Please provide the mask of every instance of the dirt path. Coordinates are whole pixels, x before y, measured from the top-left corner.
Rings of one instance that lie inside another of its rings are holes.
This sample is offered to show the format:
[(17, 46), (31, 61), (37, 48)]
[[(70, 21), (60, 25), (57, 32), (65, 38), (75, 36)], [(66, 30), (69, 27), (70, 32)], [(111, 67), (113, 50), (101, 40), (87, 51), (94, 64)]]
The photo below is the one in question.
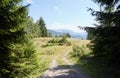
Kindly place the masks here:
[[(39, 78), (90, 78), (88, 77), (82, 72), (81, 71), (78, 67), (69, 61), (67, 57), (68, 54), (71, 50), (71, 48), (66, 48), (68, 49), (63, 50), (63, 52), (61, 52), (61, 54), (54, 56), (54, 58), (50, 66), (50, 69), (44, 72), (44, 74)], [(64, 65), (60, 65), (57, 63), (57, 59), (61, 58), (59, 57), (63, 58), (61, 59), (65, 64)]]

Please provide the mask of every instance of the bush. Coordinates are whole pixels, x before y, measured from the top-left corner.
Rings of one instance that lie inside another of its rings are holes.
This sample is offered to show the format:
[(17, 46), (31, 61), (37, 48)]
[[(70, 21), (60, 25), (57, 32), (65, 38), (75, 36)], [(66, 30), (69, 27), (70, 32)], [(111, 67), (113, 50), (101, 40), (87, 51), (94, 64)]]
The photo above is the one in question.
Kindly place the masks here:
[(74, 57), (79, 57), (83, 56), (84, 52), (84, 49), (81, 47), (77, 46), (73, 46), (72, 50), (73, 48), (73, 52), (71, 52), (71, 56)]
[(71, 44), (71, 42), (68, 42), (66, 37), (63, 37), (59, 39), (57, 38), (53, 38), (52, 40), (48, 41), (49, 42), (41, 46), (44, 47), (57, 45), (61, 45), (59, 46), (66, 44), (68, 46), (72, 45)]
[(63, 36), (62, 39), (59, 40), (59, 43), (67, 43), (68, 42), (66, 37)]

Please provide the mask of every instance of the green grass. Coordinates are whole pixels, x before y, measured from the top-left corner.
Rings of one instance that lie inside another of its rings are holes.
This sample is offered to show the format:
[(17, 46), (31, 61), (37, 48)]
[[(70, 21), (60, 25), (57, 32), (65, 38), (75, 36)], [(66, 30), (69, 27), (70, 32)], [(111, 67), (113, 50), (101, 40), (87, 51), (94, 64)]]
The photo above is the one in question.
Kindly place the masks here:
[[(54, 56), (59, 56), (57, 60), (57, 61), (59, 65), (61, 65), (65, 66), (63, 65), (67, 66), (63, 59), (60, 57), (63, 56), (65, 54), (65, 50), (71, 50), (72, 46), (77, 45), (83, 47), (84, 47), (88, 44), (87, 43), (91, 42), (88, 40), (80, 40), (69, 38), (67, 39), (69, 43), (70, 41), (72, 45), (69, 46), (65, 45), (60, 46), (62, 45), (55, 45), (46, 47), (42, 47), (42, 45), (48, 43), (48, 41), (52, 40), (54, 38), (35, 38), (34, 40), (34, 44), (38, 52), (40, 66), (39, 75), (40, 75), (46, 70), (50, 67), (51, 61), (56, 57)], [(86, 47), (86, 52), (88, 50)]]
[[(108, 65), (110, 64), (106, 64), (102, 61), (106, 60), (104, 58), (100, 59), (96, 58), (93, 58), (94, 55), (90, 53), (92, 52), (86, 48), (88, 47), (84, 46), (83, 49), (85, 49), (84, 53), (82, 57), (80, 56), (74, 57), (70, 57), (72, 61), (73, 62), (82, 69), (83, 73), (84, 72), (92, 78), (120, 78), (120, 72), (119, 68), (118, 68), (114, 66)], [(69, 56), (71, 56), (70, 54)]]
[[(87, 48), (87, 44), (91, 43), (90, 42), (89, 40), (83, 40), (68, 38), (68, 41), (71, 42), (72, 45), (68, 46), (64, 45), (60, 46), (59, 45), (44, 47), (43, 49), (42, 45), (47, 43), (49, 41), (53, 39), (54, 38), (36, 38), (35, 40), (34, 38), (34, 43), (37, 49), (39, 58), (40, 68), (38, 69), (40, 69), (39, 73), (40, 71), (39, 75), (43, 73), (44, 71), (48, 69), (51, 62), (54, 58), (54, 57), (58, 55), (59, 56), (57, 60), (58, 64), (62, 66), (67, 66), (63, 59), (60, 57), (65, 54), (64, 50), (67, 48), (71, 49), (73, 45), (74, 46), (78, 46), (82, 48), (83, 50), (84, 48), (84, 52), (82, 57), (81, 58), (75, 57), (70, 57), (72, 55), (69, 55), (69, 57), (71, 61), (80, 67), (83, 71), (84, 72), (90, 76), (92, 77), (90, 78), (120, 78), (120, 74), (119, 76), (120, 72), (119, 69), (115, 68), (115, 66), (110, 67), (110, 65), (106, 65), (98, 60), (99, 59), (92, 58), (93, 54), (92, 56), (90, 49), (89, 51), (89, 48)], [(103, 58), (102, 60), (104, 60)]]
[[(63, 53), (59, 53), (61, 52), (69, 46), (64, 45), (60, 46), (61, 45), (50, 46), (46, 47), (42, 47), (42, 45), (47, 43), (49, 41), (53, 39), (54, 38), (37, 38), (35, 39), (34, 40), (34, 44), (38, 52), (40, 67), (40, 69), (39, 73), (41, 73), (39, 75), (43, 73), (45, 70), (49, 68), (51, 63), (54, 58), (54, 57), (58, 55), (58, 56), (62, 54)], [(60, 62), (62, 62), (62, 60), (57, 60)]]

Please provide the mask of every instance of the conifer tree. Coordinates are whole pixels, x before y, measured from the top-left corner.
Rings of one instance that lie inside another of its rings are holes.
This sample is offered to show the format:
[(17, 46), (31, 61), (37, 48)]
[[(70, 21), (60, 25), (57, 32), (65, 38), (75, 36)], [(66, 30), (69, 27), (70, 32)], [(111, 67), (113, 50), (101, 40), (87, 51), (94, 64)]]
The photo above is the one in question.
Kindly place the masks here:
[(45, 24), (45, 23), (42, 17), (41, 16), (38, 22), (38, 24), (39, 24), (42, 36), (43, 37), (47, 37), (48, 35), (47, 30)]
[(41, 29), (40, 31), (38, 23), (34, 23), (32, 17), (28, 17), (26, 24), (25, 30), (30, 37), (32, 38), (36, 38), (41, 36)]
[(101, 10), (99, 11), (93, 11), (92, 14), (94, 16), (96, 16), (96, 22), (97, 20), (99, 24), (94, 31), (93, 34), (94, 38), (93, 36), (92, 42), (93, 48), (92, 46), (93, 54), (97, 57), (104, 57), (106, 61), (104, 62), (111, 64), (119, 63), (120, 64), (119, 60), (120, 60), (119, 56), (120, 54), (120, 50), (119, 48), (120, 44), (119, 39), (120, 41), (119, 33), (120, 35), (120, 22), (119, 24), (120, 18), (120, 4), (117, 3), (120, 2), (120, 0), (93, 0), (101, 6)]
[(25, 26), (25, 22), (26, 22), (28, 15), (27, 17), (28, 12), (27, 9), (29, 5), (25, 6), (22, 5), (22, 0), (0, 0), (0, 78), (30, 78), (28, 77), (35, 73), (35, 69), (36, 70), (38, 66), (36, 52), (32, 43), (24, 31)]

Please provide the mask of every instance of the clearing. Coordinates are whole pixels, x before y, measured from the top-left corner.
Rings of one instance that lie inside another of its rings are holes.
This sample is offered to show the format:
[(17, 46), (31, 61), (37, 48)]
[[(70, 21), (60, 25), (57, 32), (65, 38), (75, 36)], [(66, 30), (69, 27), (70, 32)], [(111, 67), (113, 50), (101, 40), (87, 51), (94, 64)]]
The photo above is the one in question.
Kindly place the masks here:
[(41, 48), (42, 44), (44, 44), (48, 42), (48, 41), (52, 39), (53, 38), (38, 38), (36, 39), (35, 40), (35, 44), (37, 48), (40, 53), (40, 63), (42, 64), (41, 69), (44, 71), (41, 71), (41, 76), (37, 78), (91, 78), (87, 76), (88, 75), (84, 73), (86, 72), (81, 71), (79, 67), (77, 67), (74, 63), (69, 60), (69, 54), (72, 50), (72, 46), (74, 45), (78, 45), (80, 46), (85, 45), (90, 42), (87, 40), (82, 40), (72, 39), (68, 39), (68, 41), (69, 41), (73, 44), (69, 46), (65, 45), (59, 46), (58, 45), (54, 46), (42, 47)]

